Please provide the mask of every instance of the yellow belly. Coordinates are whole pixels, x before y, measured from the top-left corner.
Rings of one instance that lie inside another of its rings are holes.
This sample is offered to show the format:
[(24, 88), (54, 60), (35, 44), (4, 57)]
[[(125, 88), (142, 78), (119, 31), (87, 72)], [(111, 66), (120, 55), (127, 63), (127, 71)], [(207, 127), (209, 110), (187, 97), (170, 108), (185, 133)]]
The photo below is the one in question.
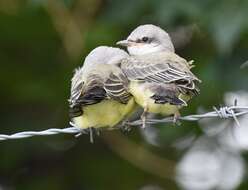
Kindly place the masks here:
[[(132, 95), (133, 95), (137, 104), (144, 108), (147, 107), (149, 113), (155, 113), (165, 115), (171, 115), (177, 113), (178, 111), (182, 106), (179, 106), (167, 104), (158, 104), (154, 102), (154, 99), (149, 98), (155, 94), (148, 89), (150, 88), (145, 88), (145, 85), (141, 84), (137, 82), (131, 82), (130, 87), (130, 91)], [(182, 97), (184, 95), (180, 95), (185, 101), (188, 101), (189, 97)]]
[(83, 108), (83, 115), (76, 117), (72, 119), (73, 123), (78, 127), (83, 129), (91, 127), (97, 128), (106, 127), (113, 127), (119, 123), (121, 121), (134, 109), (135, 105), (134, 99), (132, 97), (127, 104), (122, 104), (116, 101), (112, 100), (104, 100), (99, 103), (92, 105), (87, 106)]

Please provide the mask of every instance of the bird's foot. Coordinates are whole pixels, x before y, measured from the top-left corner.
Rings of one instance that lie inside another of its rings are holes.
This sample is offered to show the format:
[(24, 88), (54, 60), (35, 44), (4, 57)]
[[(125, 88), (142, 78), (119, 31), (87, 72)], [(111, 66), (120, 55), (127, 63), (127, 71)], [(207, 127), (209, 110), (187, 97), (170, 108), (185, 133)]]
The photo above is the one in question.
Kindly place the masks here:
[(146, 109), (145, 109), (141, 116), (142, 124), (142, 129), (145, 129), (146, 127), (146, 121), (147, 113)]
[(89, 130), (90, 142), (93, 143), (94, 143), (94, 128), (90, 127)]
[(175, 113), (173, 118), (173, 122), (174, 126), (180, 126), (181, 124), (180, 120), (179, 120), (181, 116), (180, 112), (179, 111)]
[(142, 120), (142, 124), (141, 128), (144, 129), (146, 128), (146, 117), (141, 118)]
[(89, 127), (91, 128), (88, 128), (88, 133), (90, 137), (90, 142), (93, 143), (94, 143), (94, 135), (95, 135), (99, 136), (101, 131), (99, 131), (101, 130), (93, 127)]
[(124, 120), (120, 126), (120, 129), (122, 133), (126, 135), (127, 134), (132, 130), (131, 124), (130, 126), (129, 124), (129, 120)]

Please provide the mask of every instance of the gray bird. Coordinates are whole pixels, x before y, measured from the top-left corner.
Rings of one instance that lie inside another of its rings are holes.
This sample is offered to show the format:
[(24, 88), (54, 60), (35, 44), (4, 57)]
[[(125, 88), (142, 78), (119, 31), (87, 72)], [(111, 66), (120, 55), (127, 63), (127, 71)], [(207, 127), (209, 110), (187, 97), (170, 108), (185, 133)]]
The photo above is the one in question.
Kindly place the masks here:
[(145, 25), (138, 26), (127, 38), (128, 39), (117, 42), (118, 45), (126, 46), (128, 51), (131, 56), (124, 59), (121, 64), (121, 68), (128, 78), (129, 80), (129, 92), (134, 96), (135, 100), (144, 110), (141, 118), (143, 122), (143, 127), (145, 127), (146, 117), (146, 113), (158, 113), (164, 115), (174, 115), (174, 122), (176, 122), (180, 115), (179, 110), (182, 107), (187, 105), (187, 101), (199, 93), (199, 90), (194, 83), (201, 81), (189, 70), (193, 67), (192, 61), (189, 62), (179, 56), (175, 52), (174, 47), (168, 33), (159, 27), (149, 24)]
[(70, 108), (70, 116), (74, 126), (84, 129), (99, 128), (105, 127), (112, 128), (125, 118), (133, 109), (135, 105), (132, 95), (127, 91), (128, 85), (128, 81), (119, 66), (122, 59), (128, 57), (128, 54), (124, 51), (118, 48), (102, 46), (93, 50), (85, 59), (83, 67), (76, 70), (72, 79), (71, 90), (71, 96), (69, 100)]

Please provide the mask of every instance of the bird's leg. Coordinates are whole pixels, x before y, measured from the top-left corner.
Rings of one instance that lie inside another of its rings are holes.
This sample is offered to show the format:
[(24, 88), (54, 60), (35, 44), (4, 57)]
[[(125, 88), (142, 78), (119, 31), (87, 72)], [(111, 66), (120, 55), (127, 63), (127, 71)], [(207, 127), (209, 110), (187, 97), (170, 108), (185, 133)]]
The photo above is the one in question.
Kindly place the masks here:
[(181, 116), (180, 112), (179, 111), (179, 110), (175, 112), (174, 115), (173, 120), (173, 124), (176, 126), (180, 126), (181, 125), (181, 121), (180, 123), (179, 119)]
[(89, 128), (90, 142), (93, 143), (94, 143), (94, 141), (93, 134), (94, 136), (93, 132), (93, 128), (91, 127)]
[(144, 110), (141, 116), (142, 124), (142, 128), (145, 129), (146, 125), (146, 120), (148, 109), (146, 105), (144, 108)]
[(125, 134), (129, 133), (131, 130), (131, 125), (129, 125), (129, 120), (127, 119), (125, 120), (121, 123), (120, 128), (122, 133)]
[(101, 129), (97, 129), (95, 128), (96, 135), (99, 136), (100, 136), (101, 132)]

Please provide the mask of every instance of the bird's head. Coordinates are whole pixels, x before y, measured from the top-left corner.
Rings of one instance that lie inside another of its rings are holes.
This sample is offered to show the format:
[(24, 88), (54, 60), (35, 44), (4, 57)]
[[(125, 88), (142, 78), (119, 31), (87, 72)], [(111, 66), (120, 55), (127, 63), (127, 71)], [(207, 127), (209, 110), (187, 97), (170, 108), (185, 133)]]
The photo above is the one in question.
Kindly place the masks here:
[(116, 48), (105, 46), (99, 46), (91, 51), (85, 59), (84, 63), (85, 67), (89, 65), (91, 66), (93, 65), (104, 64), (119, 65), (122, 59), (127, 58), (125, 57), (129, 56), (125, 51), (118, 48)]
[(164, 30), (157, 26), (149, 24), (145, 24), (147, 25), (142, 25), (138, 27), (128, 36), (126, 40), (124, 40), (117, 42), (117, 45), (126, 46), (128, 51), (131, 55), (140, 55), (157, 52), (165, 51), (169, 51), (174, 52), (174, 47), (170, 38), (167, 32), (164, 31)]

